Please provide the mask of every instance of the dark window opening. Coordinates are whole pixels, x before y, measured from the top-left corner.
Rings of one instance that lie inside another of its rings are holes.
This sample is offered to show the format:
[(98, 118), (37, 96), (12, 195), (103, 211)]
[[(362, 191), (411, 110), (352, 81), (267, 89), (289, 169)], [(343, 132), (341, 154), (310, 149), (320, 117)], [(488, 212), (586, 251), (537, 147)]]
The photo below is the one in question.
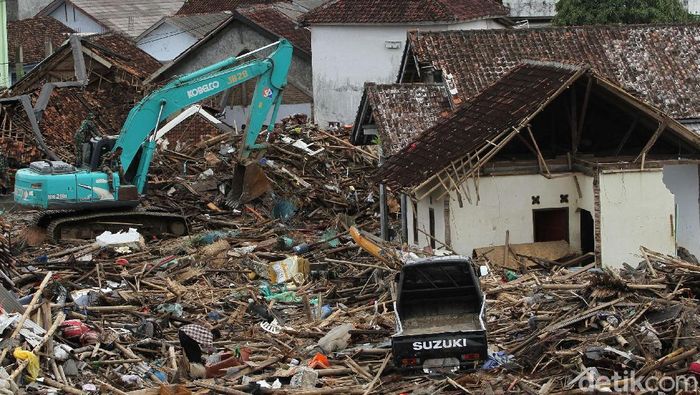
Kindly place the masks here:
[(595, 247), (594, 230), (594, 220), (591, 213), (587, 210), (581, 209), (580, 212), (580, 225), (581, 243), (581, 247), (582, 253), (594, 252)]
[(555, 209), (547, 209), (533, 210), (534, 242), (541, 242), (565, 240), (565, 241), (569, 242), (569, 233), (568, 208), (559, 208)]
[(430, 242), (430, 246), (433, 250), (434, 249), (436, 248), (435, 237), (435, 213), (433, 208), (429, 208), (429, 226)]

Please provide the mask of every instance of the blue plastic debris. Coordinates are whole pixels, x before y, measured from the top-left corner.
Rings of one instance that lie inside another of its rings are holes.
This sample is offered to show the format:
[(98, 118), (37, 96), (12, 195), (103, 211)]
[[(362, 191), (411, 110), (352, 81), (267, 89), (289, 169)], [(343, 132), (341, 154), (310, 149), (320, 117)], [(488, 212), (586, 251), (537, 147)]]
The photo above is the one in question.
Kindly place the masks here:
[(482, 369), (487, 370), (493, 369), (502, 366), (506, 365), (513, 362), (514, 356), (503, 351), (499, 351), (494, 353), (489, 353), (488, 358), (484, 364), (483, 363)]

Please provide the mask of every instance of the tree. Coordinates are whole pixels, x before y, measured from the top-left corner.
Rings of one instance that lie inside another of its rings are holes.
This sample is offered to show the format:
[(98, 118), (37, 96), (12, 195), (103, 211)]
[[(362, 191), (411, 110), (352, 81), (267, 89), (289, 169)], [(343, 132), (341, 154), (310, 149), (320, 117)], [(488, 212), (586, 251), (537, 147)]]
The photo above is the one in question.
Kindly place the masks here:
[(665, 23), (698, 21), (698, 18), (687, 11), (679, 0), (559, 0), (556, 5), (556, 15), (553, 23), (560, 25), (621, 24)]

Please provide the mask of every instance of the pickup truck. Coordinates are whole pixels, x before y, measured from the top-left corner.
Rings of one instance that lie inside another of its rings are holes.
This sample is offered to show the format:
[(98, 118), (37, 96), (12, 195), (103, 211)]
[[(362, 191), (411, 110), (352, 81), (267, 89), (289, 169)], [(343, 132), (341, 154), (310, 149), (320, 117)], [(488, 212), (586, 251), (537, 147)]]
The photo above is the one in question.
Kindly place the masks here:
[(479, 281), (469, 259), (457, 256), (430, 258), (405, 264), (398, 276), (397, 297), (394, 306), (396, 317), (397, 333), (392, 336), (392, 349), (395, 366), (403, 370), (421, 369), (428, 373), (438, 373), (451, 372), (461, 369), (476, 369), (487, 357), (487, 336), (483, 319), (485, 302), (485, 298), (480, 288)]

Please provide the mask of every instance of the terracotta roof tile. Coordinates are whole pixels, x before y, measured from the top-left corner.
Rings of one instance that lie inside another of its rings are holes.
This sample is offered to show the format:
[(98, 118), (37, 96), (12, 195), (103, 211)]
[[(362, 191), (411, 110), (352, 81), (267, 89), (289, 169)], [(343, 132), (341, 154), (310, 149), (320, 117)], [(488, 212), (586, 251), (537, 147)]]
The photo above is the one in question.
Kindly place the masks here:
[(582, 72), (578, 67), (546, 65), (523, 64), (513, 69), (493, 84), (463, 104), (452, 116), (428, 129), (402, 150), (387, 160), (378, 172), (377, 177), (395, 188), (415, 186), (433, 174), (449, 166), (452, 161), (458, 160), (477, 147), (505, 131), (512, 130), (538, 111), (541, 106), (561, 88)]
[(244, 17), (254, 23), (278, 36), (283, 37), (290, 41), (293, 45), (309, 54), (311, 53), (311, 34), (308, 28), (298, 26), (296, 22), (272, 6), (266, 5), (259, 5), (239, 9), (238, 12)]
[(146, 78), (162, 66), (157, 60), (136, 46), (136, 44), (130, 39), (117, 33), (106, 33), (87, 37), (83, 42), (87, 41), (88, 46), (92, 45), (102, 55), (123, 69), (140, 78)]
[(524, 59), (529, 59), (587, 63), (598, 73), (616, 83), (641, 100), (649, 102), (675, 118), (700, 118), (700, 24), (677, 25), (597, 26), (582, 27), (434, 32), (409, 32), (409, 46), (420, 65), (431, 65), (436, 69), (453, 75), (461, 98), (468, 98), (493, 83)]
[[(379, 85), (367, 82), (360, 109), (366, 101), (381, 142), (383, 155), (387, 157), (397, 153), (423, 131), (434, 125), (445, 116), (451, 115), (451, 110), (444, 84), (389, 84)], [(355, 128), (361, 127), (364, 120), (356, 119)], [(357, 117), (362, 115), (360, 110)]]
[(16, 57), (19, 46), (21, 45), (23, 53), (23, 63), (30, 64), (38, 63), (46, 57), (46, 41), (51, 42), (54, 49), (59, 48), (73, 30), (55, 19), (50, 17), (36, 17), (17, 21), (12, 21), (8, 22), (8, 38), (9, 62), (13, 65), (16, 61)]
[(358, 24), (430, 22), (459, 22), (492, 17), (503, 17), (508, 16), (509, 10), (497, 1), (493, 0), (332, 0), (302, 16), (302, 22), (310, 24)]

